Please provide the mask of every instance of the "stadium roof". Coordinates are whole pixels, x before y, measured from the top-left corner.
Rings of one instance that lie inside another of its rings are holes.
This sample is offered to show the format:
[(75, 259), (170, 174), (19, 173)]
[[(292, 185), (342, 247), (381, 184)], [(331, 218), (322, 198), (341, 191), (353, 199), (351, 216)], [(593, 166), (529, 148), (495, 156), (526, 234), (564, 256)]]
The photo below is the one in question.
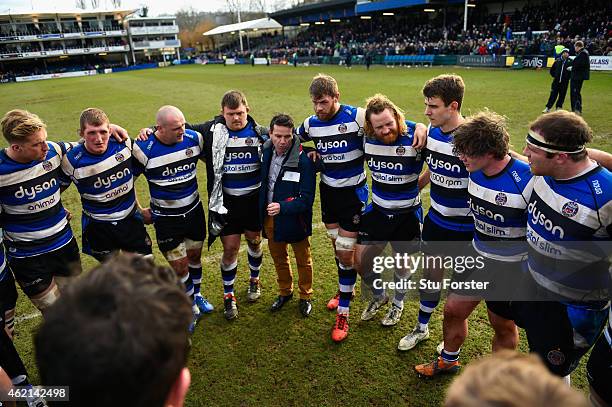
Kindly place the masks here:
[(357, 14), (362, 14), (370, 12), (386, 10), (419, 5), (424, 5), (429, 2), (425, 0), (380, 0), (378, 1), (361, 1), (356, 4), (355, 10)]
[[(418, 8), (418, 6), (435, 7), (439, 7), (449, 5), (463, 4), (465, 0), (359, 0), (356, 5), (355, 10), (357, 15), (369, 13), (373, 13), (379, 11), (407, 8)], [(479, 0), (479, 3), (485, 3), (487, 0)], [(497, 2), (497, 0), (492, 0), (493, 2)]]
[(329, 1), (321, 2), (307, 4), (300, 6), (278, 11), (269, 14), (272, 18), (283, 17), (288, 17), (298, 15), (302, 15), (311, 12), (316, 12), (325, 11), (329, 9), (335, 9), (341, 6), (349, 5), (353, 8), (356, 3), (356, 0), (333, 0)]
[(223, 34), (237, 31), (260, 30), (269, 30), (278, 29), (282, 28), (281, 24), (273, 19), (269, 18), (263, 18), (254, 20), (220, 26), (219, 26), (202, 34), (208, 36)]
[(298, 25), (302, 23), (320, 21), (327, 21), (331, 19), (355, 17), (355, 10), (356, 0), (332, 0), (323, 2), (308, 4), (292, 8), (271, 13), (270, 17), (274, 18), (284, 25)]
[(34, 11), (33, 10), (29, 11), (23, 9), (12, 11), (10, 9), (0, 12), (0, 17), (27, 17), (34, 16), (39, 17), (54, 16), (71, 16), (78, 15), (83, 16), (88, 15), (111, 14), (118, 14), (125, 17), (134, 13), (139, 9), (91, 9), (93, 10), (73, 8), (75, 9), (50, 9)]

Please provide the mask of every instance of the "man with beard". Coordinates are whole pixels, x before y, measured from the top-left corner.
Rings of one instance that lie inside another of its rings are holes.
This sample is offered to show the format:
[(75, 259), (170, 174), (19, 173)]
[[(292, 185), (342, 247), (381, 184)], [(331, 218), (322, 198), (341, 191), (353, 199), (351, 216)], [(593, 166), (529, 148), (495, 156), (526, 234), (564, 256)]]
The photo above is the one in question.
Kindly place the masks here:
[[(361, 275), (364, 282), (372, 291), (373, 297), (360, 317), (363, 321), (372, 319), (389, 298), (380, 284), (380, 275), (372, 272), (372, 260), (384, 250), (388, 242), (397, 254), (409, 254), (419, 251), (422, 212), (418, 181), (423, 165), (420, 152), (412, 147), (416, 123), (406, 120), (402, 111), (384, 95), (378, 94), (367, 100), (364, 131), (364, 146), (365, 160), (370, 170), (372, 179), (372, 202), (362, 214), (357, 244), (355, 248), (355, 267)], [(398, 323), (402, 314), (406, 289), (396, 289), (389, 312), (381, 321), (383, 326), (392, 326)], [(396, 270), (396, 280), (410, 278), (406, 270)]]
[[(297, 131), (301, 141), (313, 141), (317, 153), (325, 164), (321, 176), (320, 188), (322, 219), (335, 251), (339, 280), (339, 292), (326, 304), (329, 310), (337, 309), (337, 314), (331, 335), (333, 341), (341, 343), (348, 335), (349, 307), (357, 275), (354, 265), (354, 248), (357, 241), (361, 212), (368, 198), (368, 191), (364, 169), (363, 140), (359, 132), (364, 127), (365, 109), (340, 104), (339, 100), (340, 94), (336, 80), (329, 75), (319, 74), (313, 78), (309, 90), (315, 113), (306, 119)], [(424, 146), (426, 130), (422, 129), (416, 135), (413, 147), (420, 148)]]

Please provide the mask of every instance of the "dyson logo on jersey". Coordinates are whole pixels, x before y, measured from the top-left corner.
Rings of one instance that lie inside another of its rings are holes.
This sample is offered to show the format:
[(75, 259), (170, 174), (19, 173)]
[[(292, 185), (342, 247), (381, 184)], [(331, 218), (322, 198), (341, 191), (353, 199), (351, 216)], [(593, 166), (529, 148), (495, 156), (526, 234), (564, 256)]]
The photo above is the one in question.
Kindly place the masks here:
[(230, 161), (238, 159), (251, 159), (252, 157), (252, 153), (250, 152), (231, 152), (227, 153), (226, 151), (225, 155), (225, 159), (226, 161)]
[(403, 170), (403, 164), (383, 161), (380, 161), (374, 160), (371, 156), (367, 163), (369, 167), (373, 170), (383, 170), (381, 169), (395, 170), (399, 171)]
[(45, 182), (34, 186), (29, 188), (25, 188), (22, 186), (15, 192), (14, 196), (17, 198), (21, 198), (34, 199), (36, 195), (41, 193), (45, 191), (53, 188), (58, 185), (56, 179), (52, 179)]
[(114, 174), (109, 175), (109, 176), (104, 178), (98, 177), (93, 184), (94, 188), (100, 188), (104, 187), (107, 188), (111, 186), (113, 182), (127, 177), (131, 174), (129, 169), (125, 167), (125, 169)]
[(532, 202), (528, 206), (528, 212), (530, 216), (529, 221), (535, 225), (541, 225), (554, 236), (556, 233), (560, 239), (564, 239), (564, 230), (559, 226), (554, 225), (552, 221), (545, 216), (541, 211), (536, 208), (538, 202), (537, 200)]
[(188, 171), (192, 170), (196, 168), (196, 163), (189, 163), (191, 164), (187, 164), (173, 168), (166, 167), (162, 174), (162, 176), (173, 176), (179, 173), (179, 172)]
[(444, 169), (448, 171), (460, 173), (462, 168), (457, 164), (452, 164), (449, 162), (439, 159), (432, 158), (429, 154), (426, 159), (426, 163), (427, 163), (431, 170), (435, 170), (439, 168)]
[(326, 141), (328, 142), (319, 141), (317, 142), (315, 147), (319, 152), (324, 153), (331, 149), (347, 148), (349, 143), (345, 140), (340, 140), (342, 141), (335, 140), (337, 141)]
[(470, 199), (470, 206), (472, 211), (476, 214), (482, 215), (487, 217), (496, 221), (502, 222), (506, 221), (503, 215), (496, 213), (479, 205), (475, 203)]

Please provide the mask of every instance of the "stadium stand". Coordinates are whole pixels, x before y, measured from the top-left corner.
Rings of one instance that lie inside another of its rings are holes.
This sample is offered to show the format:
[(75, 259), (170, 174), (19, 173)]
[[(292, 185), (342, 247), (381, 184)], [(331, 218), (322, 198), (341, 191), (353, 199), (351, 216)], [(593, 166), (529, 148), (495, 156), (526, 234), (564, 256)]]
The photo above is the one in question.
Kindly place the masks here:
[(106, 69), (155, 62), (169, 62), (180, 57), (178, 50), (181, 44), (178, 35), (179, 29), (174, 16), (150, 17), (138, 17), (133, 15), (136, 10), (130, 9), (119, 9), (115, 10), (93, 10), (85, 12), (70, 10), (58, 12), (0, 13), (0, 82), (11, 81), (18, 77), (35, 75), (96, 70), (101, 73)]
[[(446, 12), (428, 13), (420, 9), (404, 9), (394, 10), (394, 16), (373, 15), (367, 20), (354, 16), (339, 22), (321, 21), (326, 24), (311, 24), (291, 40), (280, 33), (262, 36), (251, 40), (251, 51), (239, 52), (235, 42), (221, 50), (232, 57), (249, 57), (252, 52), (259, 57), (267, 56), (290, 59), (296, 51), (301, 60), (316, 57), (334, 57), (344, 58), (349, 51), (354, 55), (364, 55), (369, 52), (380, 57), (378, 62), (398, 62), (386, 57), (394, 55), (535, 55), (554, 56), (554, 47), (558, 43), (570, 48), (577, 37), (586, 40), (588, 52), (592, 55), (609, 55), (612, 51), (612, 21), (610, 17), (612, 9), (609, 2), (598, 0), (589, 0), (580, 3), (567, 0), (560, 0), (552, 4), (546, 1), (536, 4), (528, 2), (520, 9), (490, 13), (488, 7), (499, 7), (493, 3), (480, 5), (468, 14), (470, 23), (467, 32), (463, 33), (463, 6), (448, 7)], [(270, 15), (282, 21), (283, 12), (277, 12)]]

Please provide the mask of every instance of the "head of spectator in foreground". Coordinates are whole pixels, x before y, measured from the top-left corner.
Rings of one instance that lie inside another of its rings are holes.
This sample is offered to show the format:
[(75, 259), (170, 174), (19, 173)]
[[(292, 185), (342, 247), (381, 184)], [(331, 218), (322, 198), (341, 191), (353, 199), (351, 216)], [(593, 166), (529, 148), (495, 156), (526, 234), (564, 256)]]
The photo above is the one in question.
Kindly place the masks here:
[(93, 108), (90, 108), (83, 110), (80, 116), (80, 125), (79, 136), (83, 139), (85, 148), (89, 153), (96, 154), (102, 154), (106, 152), (110, 135), (110, 122), (106, 114), (101, 109)]
[(453, 132), (453, 146), (454, 150), (469, 172), (481, 170), (487, 171), (487, 169), (493, 165), (495, 161), (501, 161), (508, 155), (510, 146), (505, 117), (491, 111), (486, 110), (477, 113), (470, 117), (460, 126)]
[(188, 327), (192, 317), (191, 304), (180, 285), (174, 272), (168, 268), (154, 265), (151, 261), (137, 255), (121, 254), (98, 266), (68, 287), (48, 312), (34, 339), (37, 362), (42, 383), (47, 386), (69, 386), (70, 402), (61, 402), (56, 405), (97, 407), (117, 405), (151, 407), (182, 406), (190, 381), (190, 373), (186, 367), (189, 345)]
[(269, 128), (269, 135), (277, 155), (283, 155), (293, 146), (293, 137), (294, 123), (292, 118), (286, 114), (277, 114), (271, 120)]
[(562, 379), (550, 373), (543, 363), (534, 355), (520, 353), (508, 350), (503, 350), (470, 363), (462, 374), (455, 379), (448, 390), (444, 404), (445, 407), (481, 407), (485, 406), (506, 407), (537, 407), (549, 405), (559, 407), (587, 407), (586, 399), (577, 391), (568, 386)]
[(377, 94), (366, 101), (366, 107), (364, 131), (367, 136), (376, 139), (385, 144), (391, 144), (395, 142), (399, 136), (407, 131), (407, 127), (403, 111), (392, 102), (387, 96), (381, 94)]
[(43, 160), (46, 156), (49, 149), (47, 142), (46, 124), (36, 115), (25, 110), (16, 109), (8, 112), (4, 115), (0, 122), (3, 135), (8, 143), (7, 153), (9, 157), (18, 162), (27, 163), (36, 160)]
[(425, 114), (433, 127), (443, 127), (455, 117), (460, 114), (465, 89), (465, 85), (462, 77), (454, 74), (444, 74), (435, 77), (427, 81), (423, 88), (422, 92), (425, 99)]
[(171, 145), (182, 142), (185, 131), (185, 118), (181, 110), (174, 106), (166, 105), (159, 109), (156, 115), (156, 137), (165, 144)]
[(524, 154), (528, 157), (531, 171), (535, 175), (548, 175), (558, 178), (562, 178), (563, 171), (574, 165), (582, 163), (587, 159), (586, 144), (592, 141), (593, 136), (591, 129), (582, 117), (574, 113), (560, 110), (540, 116), (530, 124), (525, 147)]
[(226, 126), (233, 131), (239, 131), (245, 128), (248, 122), (248, 114), (250, 109), (246, 97), (243, 92), (236, 90), (230, 90), (223, 95), (221, 105), (222, 114), (225, 120)]
[(331, 120), (338, 111), (340, 107), (339, 99), (340, 95), (338, 85), (335, 79), (329, 75), (319, 74), (312, 79), (309, 89), (309, 93), (312, 101), (315, 114), (319, 120), (324, 121)]

